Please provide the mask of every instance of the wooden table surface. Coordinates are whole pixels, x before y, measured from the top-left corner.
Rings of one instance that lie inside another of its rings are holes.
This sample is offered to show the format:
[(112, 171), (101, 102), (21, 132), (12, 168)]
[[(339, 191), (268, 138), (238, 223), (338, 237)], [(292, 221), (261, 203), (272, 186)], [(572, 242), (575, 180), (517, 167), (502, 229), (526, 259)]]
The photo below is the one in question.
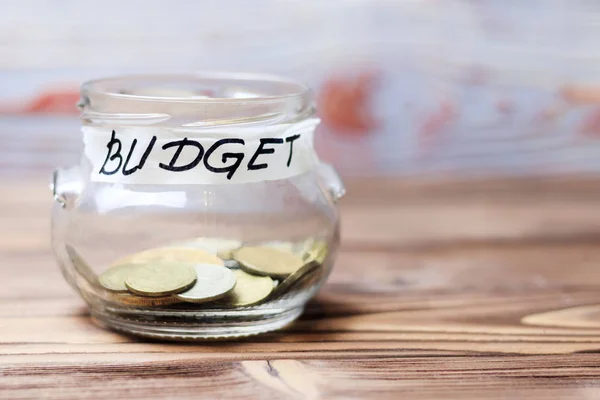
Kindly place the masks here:
[(0, 264), (2, 290), (0, 294), (0, 398), (15, 399), (116, 398), (323, 399), (354, 398), (401, 399), (600, 398), (600, 180), (589, 178), (535, 179), (457, 182), (451, 183), (380, 179), (348, 182), (348, 196), (342, 200), (343, 246), (331, 279), (298, 322), (285, 330), (240, 341), (188, 344), (146, 342), (93, 326), (84, 305), (63, 280), (49, 249), (49, 212), (51, 201), (46, 174), (34, 174), (3, 178), (0, 197)]

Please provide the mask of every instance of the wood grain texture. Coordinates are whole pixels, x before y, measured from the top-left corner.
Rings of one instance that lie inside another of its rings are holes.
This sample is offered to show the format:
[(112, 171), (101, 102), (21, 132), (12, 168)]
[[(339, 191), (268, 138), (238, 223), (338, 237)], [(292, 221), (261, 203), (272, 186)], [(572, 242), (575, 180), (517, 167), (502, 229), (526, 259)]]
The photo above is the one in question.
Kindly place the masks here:
[(317, 298), (309, 306), (301, 320), (283, 331), (238, 341), (194, 344), (147, 342), (93, 326), (82, 302), (67, 286), (54, 263), (49, 246), (49, 218), (51, 199), (44, 176), (35, 175), (17, 180), (4, 180), (0, 189), (0, 273), (3, 289), (0, 293), (0, 398), (13, 399), (117, 398), (326, 399), (366, 398), (465, 399), (562, 398), (569, 399), (600, 398), (600, 179), (586, 178), (452, 182), (376, 180), (349, 182), (349, 195), (342, 201), (343, 245), (335, 270)]

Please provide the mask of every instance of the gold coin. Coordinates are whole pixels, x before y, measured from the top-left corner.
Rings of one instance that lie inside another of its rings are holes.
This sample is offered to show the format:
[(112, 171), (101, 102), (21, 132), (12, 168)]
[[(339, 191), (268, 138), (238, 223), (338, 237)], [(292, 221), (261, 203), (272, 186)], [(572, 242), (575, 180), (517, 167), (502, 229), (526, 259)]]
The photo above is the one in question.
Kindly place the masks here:
[(303, 241), (296, 243), (294, 243), (292, 250), (293, 253), (298, 255), (303, 258), (309, 251), (313, 246), (315, 242), (315, 239), (311, 237)]
[(128, 292), (128, 288), (125, 284), (126, 277), (131, 270), (137, 266), (133, 264), (123, 264), (112, 267), (106, 271), (99, 277), (99, 281), (102, 286), (107, 289), (116, 292)]
[(314, 272), (318, 267), (319, 269), (321, 265), (315, 262), (309, 262), (289, 276), (278, 285), (273, 291), (271, 297), (275, 298), (280, 296), (284, 294), (291, 289), (294, 285), (305, 277)]
[(315, 241), (305, 255), (303, 259), (307, 262), (315, 262), (321, 265), (325, 260), (328, 254), (329, 250), (327, 243), (323, 241)]
[(206, 251), (223, 259), (230, 259), (233, 250), (239, 249), (242, 245), (240, 241), (231, 239), (199, 237), (193, 240), (178, 244), (177, 246), (201, 249)]
[(216, 256), (209, 253), (205, 250), (194, 248), (162, 247), (139, 252), (129, 256), (116, 262), (115, 265), (122, 264), (143, 264), (149, 262), (170, 262), (193, 263), (201, 263), (223, 265), (223, 260)]
[(196, 273), (196, 283), (189, 289), (176, 295), (177, 298), (186, 302), (201, 303), (212, 301), (220, 298), (226, 295), (233, 290), (236, 285), (236, 278), (234, 272), (223, 266), (208, 264), (198, 264), (194, 266)]
[(141, 296), (158, 297), (165, 296), (182, 292), (193, 286), (196, 280), (196, 272), (193, 264), (186, 264), (171, 262), (154, 262), (143, 265), (139, 265), (129, 271), (125, 279), (125, 286), (132, 292)]
[(143, 297), (134, 295), (132, 294), (120, 293), (110, 296), (110, 300), (122, 303), (127, 305), (140, 306), (162, 306), (176, 304), (182, 301), (174, 296), (152, 297)]
[(284, 241), (269, 241), (271, 242), (266, 242), (261, 244), (261, 246), (275, 249), (279, 250), (283, 252), (287, 252), (294, 253), (294, 244), (290, 242)]
[(234, 259), (241, 264), (242, 269), (252, 274), (280, 278), (286, 277), (302, 267), (304, 263), (301, 258), (291, 253), (267, 247), (243, 247), (233, 253)]
[(91, 285), (96, 286), (98, 285), (98, 276), (94, 272), (91, 267), (75, 249), (75, 248), (67, 244), (65, 247), (68, 256), (77, 272)]
[(273, 289), (274, 283), (271, 277), (250, 275), (242, 270), (234, 270), (233, 273), (236, 279), (236, 284), (233, 290), (225, 297), (221, 301), (225, 304), (236, 307), (247, 306), (257, 304), (269, 296)]

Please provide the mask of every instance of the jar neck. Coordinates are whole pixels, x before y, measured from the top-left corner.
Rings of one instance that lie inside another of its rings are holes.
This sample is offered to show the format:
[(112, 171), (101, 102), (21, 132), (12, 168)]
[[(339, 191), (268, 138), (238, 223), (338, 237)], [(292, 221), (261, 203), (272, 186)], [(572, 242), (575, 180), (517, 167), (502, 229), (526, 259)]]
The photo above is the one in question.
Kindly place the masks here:
[(185, 76), (146, 76), (115, 78), (89, 82), (83, 85), (81, 107), (82, 112), (85, 156), (91, 166), (90, 179), (97, 182), (125, 184), (213, 184), (244, 183), (285, 179), (308, 172), (319, 163), (313, 147), (313, 136), (318, 120), (314, 118), (314, 108), (309, 89), (295, 82), (271, 76), (239, 74), (200, 74)]

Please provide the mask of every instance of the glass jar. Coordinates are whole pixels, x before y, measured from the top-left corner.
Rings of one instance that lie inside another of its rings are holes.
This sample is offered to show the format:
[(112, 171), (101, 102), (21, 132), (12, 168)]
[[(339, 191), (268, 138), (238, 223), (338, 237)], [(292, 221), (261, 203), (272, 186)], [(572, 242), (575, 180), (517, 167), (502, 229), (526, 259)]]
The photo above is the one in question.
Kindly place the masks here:
[(333, 168), (319, 161), (313, 147), (313, 135), (317, 123), (311, 92), (301, 84), (276, 77), (250, 74), (213, 74), (133, 76), (90, 81), (82, 86), (80, 103), (84, 149), (79, 165), (56, 170), (52, 181), (55, 201), (52, 218), (52, 245), (64, 276), (89, 306), (93, 320), (111, 328), (138, 335), (179, 340), (238, 337), (279, 329), (299, 316), (308, 300), (315, 295), (330, 273), (339, 245), (339, 215), (335, 204), (344, 193), (343, 185)]

